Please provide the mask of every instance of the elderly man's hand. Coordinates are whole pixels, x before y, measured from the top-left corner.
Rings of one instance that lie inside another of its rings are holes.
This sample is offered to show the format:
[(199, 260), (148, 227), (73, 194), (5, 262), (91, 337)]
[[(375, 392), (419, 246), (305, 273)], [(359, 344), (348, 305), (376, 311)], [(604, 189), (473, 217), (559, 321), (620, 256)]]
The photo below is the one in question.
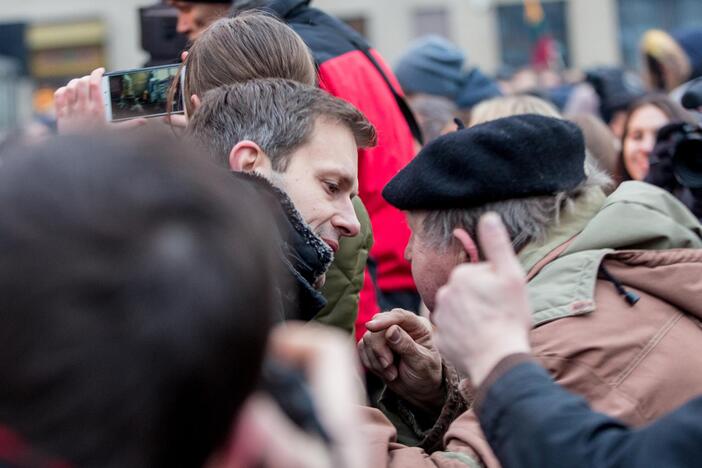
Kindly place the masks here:
[(366, 326), (369, 330), (359, 343), (359, 352), (361, 360), (366, 368), (381, 378), (389, 388), (399, 396), (416, 406), (429, 410), (441, 408), (445, 398), (445, 390), (442, 385), (443, 381), (442, 370), (442, 359), (432, 339), (432, 326), (428, 320), (406, 310), (397, 309), (376, 315)]
[[(437, 303), (432, 318), (437, 327), (436, 340), (443, 356), (460, 371), (470, 375), (474, 385), (478, 386), (500, 360), (509, 355), (519, 353), (528, 353), (530, 349), (528, 335), (531, 325), (531, 317), (525, 275), (515, 255), (508, 235), (499, 217), (489, 213), (480, 220), (478, 235), (482, 251), (487, 260), (483, 263), (459, 265), (452, 273), (449, 282), (437, 293)], [(456, 230), (455, 236), (460, 239), (467, 235), (464, 230)]]

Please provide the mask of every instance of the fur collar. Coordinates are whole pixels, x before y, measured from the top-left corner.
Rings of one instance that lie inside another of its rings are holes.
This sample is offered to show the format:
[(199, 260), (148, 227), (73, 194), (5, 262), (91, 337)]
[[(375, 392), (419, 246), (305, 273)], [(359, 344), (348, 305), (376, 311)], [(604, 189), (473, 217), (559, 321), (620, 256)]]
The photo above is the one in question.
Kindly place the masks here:
[(326, 301), (318, 290), (313, 286), (327, 271), (333, 260), (333, 251), (320, 237), (315, 234), (304, 220), (286, 193), (271, 183), (268, 179), (256, 174), (233, 173), (235, 176), (252, 184), (263, 197), (269, 207), (274, 213), (282, 240), (281, 247), (281, 257), (297, 287), (290, 290), (282, 291), (285, 307), (285, 314), (287, 319), (293, 318), (309, 320), (326, 305)]

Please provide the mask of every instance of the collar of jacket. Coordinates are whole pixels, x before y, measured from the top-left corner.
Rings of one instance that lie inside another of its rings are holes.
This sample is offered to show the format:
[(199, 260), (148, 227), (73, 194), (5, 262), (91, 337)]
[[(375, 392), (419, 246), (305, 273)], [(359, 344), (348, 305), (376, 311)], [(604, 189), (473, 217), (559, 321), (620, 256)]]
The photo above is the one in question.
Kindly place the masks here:
[(309, 6), (311, 0), (273, 0), (268, 4), (267, 8), (271, 10), (278, 16), (284, 19), (289, 16), (292, 11), (301, 6)]
[(265, 178), (256, 174), (234, 173), (236, 177), (249, 181), (257, 188), (258, 193), (262, 195), (268, 206), (274, 213), (281, 239), (281, 257), (295, 286), (284, 287), (281, 292), (285, 317), (287, 319), (311, 320), (325, 305), (326, 301), (322, 295), (314, 286), (327, 271), (333, 260), (333, 250), (311, 230), (287, 195)]
[(569, 240), (574, 239), (563, 253), (544, 267), (529, 283), (530, 302), (534, 311), (533, 320), (535, 326), (563, 317), (586, 314), (595, 310), (595, 285), (601, 263), (605, 256), (619, 250), (634, 250), (655, 251), (685, 248), (702, 248), (702, 227), (694, 216), (680, 202), (667, 192), (651, 185), (639, 182), (625, 182), (607, 199), (599, 190), (592, 190), (576, 201), (573, 209), (563, 215), (559, 224), (550, 230), (546, 241), (539, 245), (529, 245), (518, 255), (522, 265), (528, 270), (556, 248)]

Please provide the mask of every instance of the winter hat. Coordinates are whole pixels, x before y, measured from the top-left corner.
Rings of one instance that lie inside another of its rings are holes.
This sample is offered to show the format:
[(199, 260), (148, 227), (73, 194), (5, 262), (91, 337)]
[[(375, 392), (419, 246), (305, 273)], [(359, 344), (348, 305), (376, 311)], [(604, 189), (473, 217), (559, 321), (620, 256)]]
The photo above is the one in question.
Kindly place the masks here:
[(598, 67), (586, 71), (586, 81), (592, 85), (600, 100), (600, 114), (605, 122), (610, 122), (616, 112), (625, 110), (635, 101), (645, 94), (644, 85), (639, 77), (620, 68), (616, 67)]
[(671, 35), (684, 51), (689, 58), (692, 70), (692, 73), (689, 79), (693, 79), (702, 76), (702, 28), (686, 28), (674, 31), (673, 31)]
[(421, 38), (411, 43), (409, 47), (398, 61), (394, 71), (397, 78), (405, 93), (422, 93), (447, 97), (453, 100), (460, 89), (463, 81), (462, 70), (465, 58), (463, 52), (451, 42), (439, 36), (432, 35)]
[(481, 70), (475, 67), (466, 74), (461, 88), (456, 98), (456, 103), (459, 108), (470, 108), (482, 101), (501, 96), (503, 95), (495, 81), (483, 74)]
[(584, 164), (585, 146), (582, 132), (575, 124), (561, 119), (532, 114), (525, 114), (495, 120), (445, 135), (427, 144), (412, 161), (387, 184), (382, 194), (390, 204), (401, 210), (432, 210), (454, 208), (471, 208), (494, 202), (544, 195), (550, 195), (573, 189), (585, 180)]

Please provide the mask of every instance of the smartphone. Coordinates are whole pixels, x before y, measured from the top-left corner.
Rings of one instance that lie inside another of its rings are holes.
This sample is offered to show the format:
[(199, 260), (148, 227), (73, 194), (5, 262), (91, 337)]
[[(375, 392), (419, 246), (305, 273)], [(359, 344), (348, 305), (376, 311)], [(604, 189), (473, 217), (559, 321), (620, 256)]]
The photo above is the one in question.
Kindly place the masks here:
[[(167, 115), (168, 111), (167, 107), (169, 90), (174, 79), (181, 69), (180, 64), (169, 65), (112, 72), (104, 74), (102, 81), (102, 90), (106, 117), (107, 121), (120, 121), (138, 118), (146, 118)], [(184, 112), (183, 94), (182, 90), (184, 73), (181, 72), (180, 86), (175, 95), (171, 113), (180, 114)]]
[(296, 426), (309, 434), (317, 436), (328, 446), (332, 445), (332, 440), (323, 425), (317, 413), (311, 392), (306, 381), (304, 374), (300, 371), (270, 358), (264, 361), (260, 385), (260, 389), (269, 394), (283, 412)]

